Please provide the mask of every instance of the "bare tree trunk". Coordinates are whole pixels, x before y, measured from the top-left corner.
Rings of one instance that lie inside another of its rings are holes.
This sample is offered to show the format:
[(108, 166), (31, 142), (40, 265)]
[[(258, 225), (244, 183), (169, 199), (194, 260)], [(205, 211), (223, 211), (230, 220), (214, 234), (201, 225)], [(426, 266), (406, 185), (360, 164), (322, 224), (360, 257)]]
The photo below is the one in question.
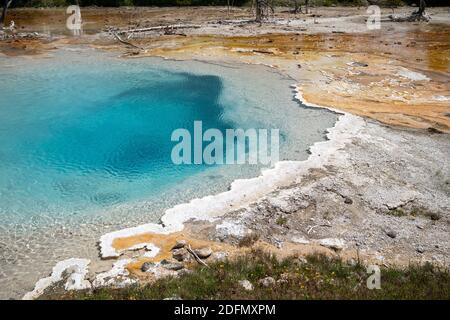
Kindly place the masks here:
[(416, 11), (412, 12), (410, 16), (406, 17), (395, 17), (391, 15), (389, 16), (391, 20), (398, 22), (404, 22), (425, 21), (429, 21), (429, 17), (425, 16), (426, 3), (425, 0), (419, 0), (419, 9)]
[(425, 0), (420, 0), (419, 3), (419, 9), (411, 14), (410, 19), (410, 21), (419, 21), (423, 20), (428, 21), (429, 19), (424, 15), (426, 6), (426, 4)]
[(308, 14), (309, 12), (309, 0), (305, 0), (305, 14)]
[(232, 7), (234, 7), (234, 0), (227, 0), (227, 8), (228, 16), (230, 15)]
[(256, 19), (255, 17), (256, 22), (261, 23), (262, 21), (262, 4), (261, 0), (255, 0), (255, 11)]
[(264, 20), (268, 19), (270, 13), (274, 13), (273, 5), (268, 1), (270, 0), (255, 0), (255, 21), (261, 24)]
[(294, 8), (291, 12), (295, 14), (300, 13), (302, 13), (301, 6), (299, 3), (299, 0), (294, 0)]
[(418, 11), (417, 11), (414, 13), (420, 16), (423, 16), (424, 12), (425, 12), (426, 4), (425, 0), (420, 0), (419, 3), (419, 7)]
[(3, 3), (2, 8), (3, 6), (2, 15), (0, 17), (0, 27), (2, 27), (4, 26), (4, 22), (6, 18), (7, 9), (8, 9), (12, 2), (12, 0), (2, 0)]

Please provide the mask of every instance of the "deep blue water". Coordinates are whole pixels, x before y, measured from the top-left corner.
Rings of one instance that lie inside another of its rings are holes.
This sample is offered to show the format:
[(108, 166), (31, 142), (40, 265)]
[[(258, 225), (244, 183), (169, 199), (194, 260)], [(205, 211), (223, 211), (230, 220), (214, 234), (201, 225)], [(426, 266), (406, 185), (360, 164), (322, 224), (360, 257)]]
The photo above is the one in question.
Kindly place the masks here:
[(12, 209), (21, 214), (43, 210), (45, 206), (59, 205), (70, 211), (92, 206), (103, 206), (135, 199), (157, 191), (205, 168), (201, 166), (173, 165), (170, 156), (174, 143), (170, 139), (172, 131), (178, 128), (192, 128), (195, 120), (202, 120), (204, 129), (217, 128), (222, 130), (233, 126), (222, 119), (223, 106), (218, 101), (223, 85), (218, 76), (199, 75), (146, 68), (132, 70), (121, 64), (108, 66), (106, 73), (98, 64), (94, 70), (89, 63), (84, 65), (72, 64), (47, 68), (11, 70), (4, 79), (8, 86), (2, 88), (0, 98), (0, 201), (2, 210)]

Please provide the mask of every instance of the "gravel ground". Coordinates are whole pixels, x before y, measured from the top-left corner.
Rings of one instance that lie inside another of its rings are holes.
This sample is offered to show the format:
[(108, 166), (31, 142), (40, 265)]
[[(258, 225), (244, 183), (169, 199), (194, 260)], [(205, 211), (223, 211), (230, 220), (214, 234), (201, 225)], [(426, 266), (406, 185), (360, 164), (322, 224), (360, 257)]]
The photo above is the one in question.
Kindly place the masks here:
[[(311, 170), (294, 185), (277, 191), (246, 208), (227, 214), (218, 224), (225, 222), (244, 225), (262, 239), (283, 249), (283, 242), (314, 242), (314, 240), (328, 238), (345, 240), (345, 251), (357, 251), (384, 263), (406, 264), (411, 261), (422, 262), (428, 261), (448, 266), (450, 249), (450, 185), (449, 172), (450, 142), (448, 134), (434, 134), (421, 131), (394, 129), (366, 120), (361, 130), (346, 147), (338, 151), (323, 168)], [(231, 231), (220, 236), (222, 241), (239, 242), (239, 236), (234, 238)], [(217, 234), (213, 232), (208, 236), (217, 238)]]

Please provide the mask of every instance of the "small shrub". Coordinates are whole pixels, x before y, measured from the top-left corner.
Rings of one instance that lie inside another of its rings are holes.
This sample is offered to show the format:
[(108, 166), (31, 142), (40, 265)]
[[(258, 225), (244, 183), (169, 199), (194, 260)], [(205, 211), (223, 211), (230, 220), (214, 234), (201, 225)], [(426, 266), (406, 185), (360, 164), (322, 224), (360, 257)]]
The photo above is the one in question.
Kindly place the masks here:
[(421, 216), (429, 218), (434, 221), (440, 220), (441, 216), (439, 213), (430, 211), (424, 209), (418, 208), (413, 208), (411, 211), (411, 215), (416, 216)]
[(441, 216), (439, 213), (435, 212), (426, 212), (426, 214), (425, 215), (429, 217), (431, 220), (435, 221), (440, 220)]
[(251, 233), (246, 235), (238, 242), (239, 247), (251, 247), (255, 242), (259, 240), (259, 235), (258, 235), (255, 233)]
[(281, 216), (277, 218), (276, 223), (277, 225), (282, 226), (286, 225), (287, 221), (287, 218), (283, 217), (282, 218)]
[(396, 209), (389, 210), (388, 213), (390, 215), (398, 217), (406, 216), (407, 214), (404, 210), (399, 208), (394, 208)]

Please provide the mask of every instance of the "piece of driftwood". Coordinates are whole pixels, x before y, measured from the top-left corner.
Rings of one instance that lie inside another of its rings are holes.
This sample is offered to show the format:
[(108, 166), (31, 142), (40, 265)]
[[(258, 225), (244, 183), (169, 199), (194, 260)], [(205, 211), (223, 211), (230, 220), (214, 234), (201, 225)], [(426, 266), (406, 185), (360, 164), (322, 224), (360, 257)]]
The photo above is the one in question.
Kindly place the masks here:
[(145, 49), (141, 47), (124, 40), (117, 34), (117, 33), (113, 32), (112, 33), (118, 41), (126, 45), (131, 46), (138, 49), (142, 50), (146, 50)]
[(197, 254), (193, 251), (190, 245), (188, 245), (187, 248), (186, 248), (189, 253), (192, 254), (196, 261), (204, 266), (209, 268), (209, 267), (203, 260), (199, 258)]
[(117, 31), (117, 34), (122, 35), (124, 35), (132, 33), (138, 33), (151, 31), (166, 30), (180, 29), (187, 28), (200, 28), (201, 26), (202, 25), (186, 24), (180, 25), (182, 24), (178, 25), (172, 25), (160, 26), (141, 28)]
[(315, 228), (320, 227), (332, 227), (331, 224), (320, 224), (318, 225), (314, 225), (309, 227), (307, 233), (308, 234), (310, 234)]

